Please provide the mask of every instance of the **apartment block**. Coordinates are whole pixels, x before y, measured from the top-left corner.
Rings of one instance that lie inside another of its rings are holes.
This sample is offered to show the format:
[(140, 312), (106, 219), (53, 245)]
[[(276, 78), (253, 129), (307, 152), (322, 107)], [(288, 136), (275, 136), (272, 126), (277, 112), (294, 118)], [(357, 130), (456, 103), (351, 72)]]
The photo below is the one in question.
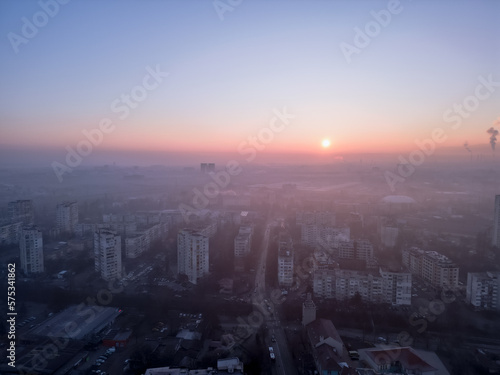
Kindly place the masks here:
[(251, 243), (253, 231), (252, 227), (241, 226), (238, 233), (234, 240), (234, 257), (244, 257), (250, 252), (251, 248)]
[(62, 232), (73, 233), (78, 223), (78, 202), (64, 202), (57, 205), (56, 214), (56, 225), (58, 230)]
[(373, 245), (367, 240), (352, 240), (348, 241), (340, 241), (337, 248), (338, 254), (337, 254), (340, 259), (356, 259), (360, 260), (369, 261), (373, 256)]
[(279, 237), (278, 258), (278, 281), (280, 286), (285, 287), (291, 287), (293, 283), (294, 262), (294, 258), (293, 243), (291, 238), (289, 234), (282, 232)]
[(121, 242), (121, 237), (114, 232), (108, 229), (99, 229), (94, 234), (94, 253), (95, 271), (100, 273), (102, 278), (107, 281), (122, 278), (122, 265)]
[(395, 305), (411, 305), (411, 273), (392, 272), (380, 267), (379, 273), (373, 272), (346, 270), (342, 270), (338, 268), (324, 268), (322, 269), (315, 269), (313, 277), (313, 290), (315, 295), (325, 298), (340, 300), (344, 300), (352, 298), (358, 293), (364, 301), (375, 303), (389, 303)]
[(23, 227), (20, 239), (20, 256), (21, 268), (25, 274), (39, 273), (44, 272), (44, 266), (43, 243), (42, 232), (35, 226), (26, 226)]
[(209, 238), (192, 229), (184, 229), (179, 231), (177, 240), (178, 264), (178, 274), (187, 275), (189, 281), (193, 284), (197, 284), (198, 280), (209, 273)]
[(21, 236), (23, 224), (21, 221), (16, 223), (7, 223), (0, 226), (0, 245), (5, 245), (18, 244)]
[(435, 251), (425, 251), (416, 247), (403, 250), (402, 257), (403, 264), (408, 268), (411, 273), (420, 277), (425, 281), (437, 288), (444, 288), (442, 287), (453, 288), (458, 287), (458, 282), (459, 270), (458, 266), (447, 257)]
[(466, 301), (477, 309), (492, 310), (500, 311), (500, 301), (499, 297), (500, 287), (500, 272), (480, 272), (478, 273), (468, 273), (467, 278)]
[(11, 224), (12, 223), (22, 222), (24, 226), (25, 225), (34, 225), (34, 211), (33, 204), (32, 200), (16, 200), (18, 201), (8, 202), (8, 212)]
[(350, 241), (350, 228), (346, 227), (335, 227), (318, 224), (303, 224), (301, 227), (301, 243), (312, 247), (319, 246), (323, 248), (332, 248), (338, 247), (339, 243), (343, 241)]
[(127, 258), (135, 258), (145, 252), (149, 250), (154, 242), (164, 239), (168, 233), (168, 223), (159, 223), (141, 231), (137, 231), (131, 234), (125, 240), (125, 253)]

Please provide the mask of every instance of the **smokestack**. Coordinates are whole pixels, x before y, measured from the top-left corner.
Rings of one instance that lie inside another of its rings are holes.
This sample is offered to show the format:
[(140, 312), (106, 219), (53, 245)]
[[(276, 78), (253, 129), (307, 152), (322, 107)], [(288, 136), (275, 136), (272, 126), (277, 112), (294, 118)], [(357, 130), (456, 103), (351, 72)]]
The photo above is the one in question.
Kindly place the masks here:
[(465, 141), (464, 146), (465, 149), (470, 153), (472, 152), (470, 148), (469, 149), (469, 145), (467, 141)]
[(486, 132), (491, 135), (490, 138), (490, 143), (492, 150), (495, 150), (495, 147), (497, 139), (496, 137), (499, 133), (500, 132), (492, 127), (490, 127)]

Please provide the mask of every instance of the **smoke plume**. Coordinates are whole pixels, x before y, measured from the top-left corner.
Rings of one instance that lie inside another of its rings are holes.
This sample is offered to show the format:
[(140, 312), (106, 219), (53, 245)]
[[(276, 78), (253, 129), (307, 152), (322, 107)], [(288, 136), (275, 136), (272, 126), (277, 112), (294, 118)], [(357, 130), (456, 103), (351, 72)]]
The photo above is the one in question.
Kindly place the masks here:
[(490, 127), (486, 132), (491, 135), (490, 138), (490, 143), (492, 150), (495, 150), (496, 140), (497, 142), (497, 136), (499, 133), (500, 132), (492, 127)]
[(469, 149), (469, 145), (467, 141), (464, 143), (464, 148), (470, 153), (472, 152), (470, 148)]

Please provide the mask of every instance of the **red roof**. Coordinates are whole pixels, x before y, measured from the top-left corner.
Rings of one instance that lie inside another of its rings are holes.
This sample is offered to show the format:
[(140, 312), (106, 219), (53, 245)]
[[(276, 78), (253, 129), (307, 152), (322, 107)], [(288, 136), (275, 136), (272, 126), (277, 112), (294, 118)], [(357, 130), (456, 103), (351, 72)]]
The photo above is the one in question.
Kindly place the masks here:
[(432, 366), (421, 358), (412, 348), (408, 347), (402, 348), (393, 348), (385, 350), (367, 350), (366, 353), (377, 365), (381, 365), (394, 362), (399, 361), (405, 369), (412, 369), (410, 370), (418, 369), (422, 371), (436, 371), (437, 369)]

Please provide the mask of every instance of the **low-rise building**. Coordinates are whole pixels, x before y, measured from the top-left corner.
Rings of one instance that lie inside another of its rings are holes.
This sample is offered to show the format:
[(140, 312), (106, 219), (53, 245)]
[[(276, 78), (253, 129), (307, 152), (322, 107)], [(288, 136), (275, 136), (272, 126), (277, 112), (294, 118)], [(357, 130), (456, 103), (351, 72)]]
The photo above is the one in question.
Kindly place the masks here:
[(406, 272), (394, 272), (381, 267), (378, 272), (372, 271), (364, 271), (344, 270), (332, 267), (328, 268), (317, 268), (313, 275), (313, 290), (315, 295), (320, 297), (339, 300), (340, 301), (352, 298), (356, 295), (359, 294), (363, 301), (374, 303), (389, 303), (393, 305), (411, 305), (411, 289), (412, 281), (411, 274)]
[(378, 373), (403, 374), (438, 375), (438, 370), (440, 375), (448, 375), (447, 370), (445, 374), (443, 371), (432, 365), (420, 355), (417, 351), (410, 347), (398, 347), (396, 348), (383, 349), (377, 348), (359, 349), (360, 360), (367, 364), (372, 369)]

